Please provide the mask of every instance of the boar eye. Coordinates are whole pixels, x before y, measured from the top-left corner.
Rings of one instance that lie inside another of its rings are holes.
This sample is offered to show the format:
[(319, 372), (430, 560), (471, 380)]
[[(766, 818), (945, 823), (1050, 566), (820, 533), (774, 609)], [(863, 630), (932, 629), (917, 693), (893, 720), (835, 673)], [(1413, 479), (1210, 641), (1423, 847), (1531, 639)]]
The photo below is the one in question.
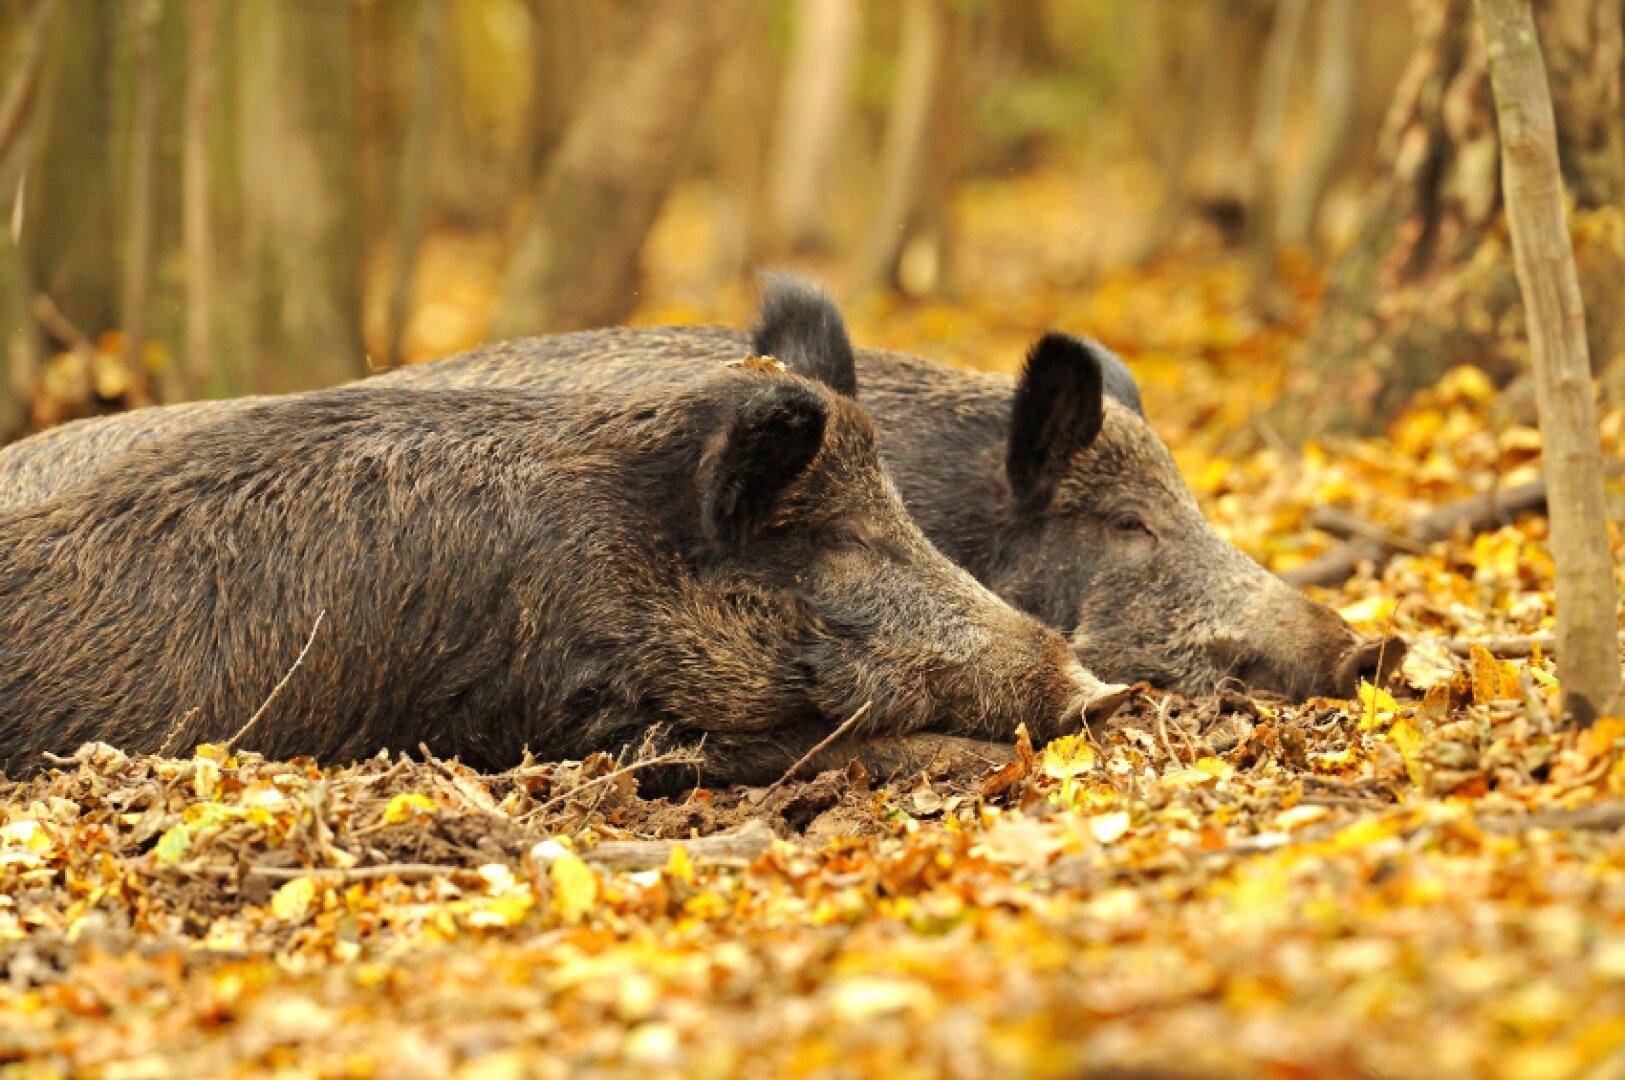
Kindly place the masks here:
[(1137, 513), (1125, 511), (1119, 513), (1112, 519), (1111, 529), (1114, 534), (1124, 539), (1135, 538), (1154, 538), (1153, 532), (1142, 516)]
[(869, 539), (859, 531), (849, 528), (835, 528), (828, 535), (829, 544), (839, 549), (867, 551), (872, 549), (872, 545)]

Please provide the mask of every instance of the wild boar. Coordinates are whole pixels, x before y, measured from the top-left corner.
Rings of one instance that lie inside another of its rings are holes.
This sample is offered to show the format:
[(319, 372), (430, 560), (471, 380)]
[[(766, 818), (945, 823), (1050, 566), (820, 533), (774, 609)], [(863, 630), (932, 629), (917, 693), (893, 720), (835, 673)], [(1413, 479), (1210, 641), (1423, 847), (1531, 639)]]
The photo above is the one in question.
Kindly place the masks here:
[(620, 390), (490, 390), (363, 384), (237, 405), (127, 449), (86, 481), (0, 518), (0, 766), (14, 775), (94, 738), (140, 753), (232, 740), (269, 754), (339, 761), (422, 745), (488, 770), (513, 765), (526, 749), (561, 758), (620, 748), (659, 728), (672, 744), (702, 744), (704, 782), (770, 782), (851, 717), (860, 717), (834, 754), (893, 764), (926, 732), (1006, 740), (1025, 722), (1039, 739), (1080, 726), (1084, 709), (1106, 690), (1079, 666), (1061, 635), (1009, 607), (935, 550), (908, 517), (879, 460), (873, 424), (857, 404), (795, 374), (710, 363), (702, 375)]
[[(1319, 694), (1348, 696), (1361, 677), (1384, 678), (1404, 653), (1397, 639), (1361, 641), (1335, 613), (1286, 585), (1218, 535), (1205, 520), (1166, 447), (1146, 421), (1133, 377), (1117, 357), (1097, 344), (1054, 332), (1038, 339), (1017, 377), (959, 370), (899, 352), (853, 349), (838, 307), (820, 289), (784, 276), (769, 285), (752, 335), (717, 326), (595, 330), (498, 344), (373, 378), (372, 385), (513, 388), (625, 388), (704, 379), (717, 363), (749, 350), (773, 356), (844, 396), (856, 395), (876, 422), (883, 459), (911, 515), (937, 548), (1010, 603), (1068, 634), (1081, 662), (1107, 682), (1141, 681), (1188, 694), (1204, 694), (1228, 680), (1299, 699)], [(34, 502), (132, 446), (242, 406), (210, 401), (69, 424), (0, 451), (0, 506)]]

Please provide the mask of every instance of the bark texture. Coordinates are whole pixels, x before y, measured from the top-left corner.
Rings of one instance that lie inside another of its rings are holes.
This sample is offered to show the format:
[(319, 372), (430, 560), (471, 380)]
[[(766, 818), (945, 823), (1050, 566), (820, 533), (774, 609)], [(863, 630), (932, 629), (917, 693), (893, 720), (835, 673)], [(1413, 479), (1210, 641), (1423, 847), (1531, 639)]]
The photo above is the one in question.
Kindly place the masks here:
[(1620, 690), (1614, 576), (1609, 545), (1602, 459), (1579, 281), (1569, 235), (1558, 151), (1559, 133), (1528, 0), (1479, 0), (1498, 116), (1507, 214), (1530, 340), (1543, 441), (1552, 549), (1556, 567), (1557, 655), (1566, 713), (1584, 725), (1614, 708)]
[[(1470, 0), (1414, 0), (1418, 43), (1391, 105), (1381, 142), (1383, 168), (1360, 235), (1334, 270), (1331, 290), (1309, 338), (1307, 353), (1271, 414), (1272, 427), (1295, 441), (1329, 432), (1379, 430), (1411, 395), (1457, 364), (1477, 364), (1503, 382), (1526, 368), (1525, 332), (1506, 234), (1487, 58)], [(1552, 79), (1563, 171), (1575, 201), (1574, 229), (1582, 293), (1596, 317), (1590, 328), (1591, 352), (1600, 370), (1625, 351), (1625, 324), (1614, 300), (1625, 285), (1625, 225), (1620, 208), (1625, 166), (1620, 150), (1621, 0), (1542, 0), (1535, 13)]]
[(250, 378), (257, 389), (277, 391), (334, 383), (365, 373), (360, 317), (358, 182), (355, 167), (356, 123), (351, 22), (347, 6), (274, 0), (239, 0), (232, 10), (237, 22), (238, 160), (241, 183), (243, 298), (249, 333), (247, 344), (257, 358)]
[(684, 152), (723, 53), (749, 0), (663, 0), (646, 8), (636, 41), (603, 57), (543, 177), (538, 200), (510, 261), (495, 336), (507, 337), (612, 324), (623, 320), (635, 305), (641, 248), (683, 164)]

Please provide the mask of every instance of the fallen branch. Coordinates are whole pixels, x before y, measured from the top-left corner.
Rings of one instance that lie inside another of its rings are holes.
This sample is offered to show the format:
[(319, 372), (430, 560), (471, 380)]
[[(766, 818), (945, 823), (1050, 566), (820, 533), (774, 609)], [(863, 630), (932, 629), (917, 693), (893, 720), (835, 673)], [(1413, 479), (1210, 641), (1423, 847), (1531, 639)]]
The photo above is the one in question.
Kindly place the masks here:
[(1281, 575), (1288, 583), (1297, 586), (1335, 586), (1352, 577), (1361, 565), (1368, 562), (1379, 568), (1395, 554), (1407, 550), (1425, 549), (1426, 545), (1448, 539), (1460, 532), (1479, 533), (1511, 522), (1518, 514), (1545, 508), (1546, 487), (1543, 479), (1512, 488), (1495, 490), (1437, 508), (1419, 518), (1410, 528), (1387, 539), (1368, 536), (1341, 544), (1320, 558)]
[[(1556, 650), (1556, 640), (1554, 635), (1546, 633), (1482, 639), (1462, 638), (1431, 639), (1456, 656), (1469, 657), (1474, 648), (1483, 648), (1494, 657), (1501, 659), (1523, 658), (1531, 656), (1537, 648), (1545, 655), (1554, 655)], [(1620, 643), (1625, 644), (1625, 632), (1618, 634)]]
[(1570, 809), (1539, 811), (1521, 815), (1501, 815), (1479, 819), (1479, 826), (1485, 830), (1499, 833), (1514, 832), (1537, 828), (1551, 830), (1612, 831), (1625, 828), (1625, 801), (1610, 801)]
[(698, 865), (747, 864), (753, 862), (771, 847), (775, 837), (771, 828), (760, 820), (753, 819), (736, 830), (711, 836), (684, 840), (606, 841), (580, 854), (583, 860), (608, 870), (636, 870), (663, 866), (668, 863), (675, 848), (682, 846), (692, 862)]
[(281, 880), (291, 880), (302, 877), (340, 878), (345, 881), (377, 880), (392, 877), (404, 880), (449, 876), (459, 873), (474, 873), (474, 868), (454, 865), (412, 863), (389, 863), (362, 867), (344, 868), (251, 866), (248, 870), (248, 875)]

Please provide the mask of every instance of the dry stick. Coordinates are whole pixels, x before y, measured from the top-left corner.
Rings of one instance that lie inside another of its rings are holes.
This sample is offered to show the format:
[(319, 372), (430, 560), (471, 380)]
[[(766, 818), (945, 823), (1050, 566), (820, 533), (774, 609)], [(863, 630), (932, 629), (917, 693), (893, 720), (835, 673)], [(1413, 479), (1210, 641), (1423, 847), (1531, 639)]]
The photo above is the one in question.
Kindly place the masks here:
[(589, 790), (622, 776), (644, 769), (660, 765), (674, 764), (678, 765), (699, 764), (703, 757), (696, 751), (681, 750), (672, 752), (650, 759), (636, 761), (595, 778), (556, 796), (539, 806), (527, 816), (539, 816), (552, 808)]
[(231, 739), (222, 745), (224, 750), (230, 750), (249, 732), (266, 713), (305, 659), (325, 618), (325, 609), (318, 614), (306, 643), (289, 669), (273, 689), (259, 708)]
[(685, 840), (605, 841), (579, 855), (583, 860), (609, 870), (631, 870), (661, 866), (668, 863), (674, 849), (681, 846), (696, 865), (752, 862), (771, 847), (775, 837), (771, 828), (759, 819), (753, 819), (737, 829), (712, 836)]
[(416, 263), (422, 235), (429, 142), (437, 100), (436, 81), (441, 62), (444, 15), (443, 0), (421, 0), (417, 64), (412, 102), (413, 114), (409, 120), (398, 181), (392, 280), (387, 318), (388, 334), (385, 359), (386, 370), (396, 368), (404, 362), (404, 341), (413, 298)]
[[(1462, 529), (1480, 532), (1511, 521), (1517, 514), (1543, 508), (1546, 503), (1546, 485), (1543, 479), (1508, 489), (1498, 489), (1435, 509), (1419, 518), (1403, 535), (1410, 545), (1423, 545), (1448, 539)], [(1339, 545), (1321, 558), (1281, 575), (1288, 583), (1298, 586), (1335, 586), (1353, 575), (1362, 562), (1370, 562), (1379, 566), (1402, 549), (1378, 539), (1364, 539)]]
[(156, 143), (158, 79), (154, 40), (159, 13), (158, 0), (145, 0), (135, 9), (134, 60), (134, 93), (126, 258), (121, 311), (126, 337), (123, 361), (126, 370), (150, 396), (150, 384), (142, 354), (146, 343), (153, 272), (154, 175)]
[(771, 793), (794, 777), (805, 765), (851, 730), (869, 711), (873, 704), (871, 700), (865, 702), (858, 710), (830, 734), (814, 746), (799, 759), (767, 789), (767, 793)]
[(1479, 0), (1500, 136), (1504, 201), (1530, 342), (1544, 452), (1543, 467), (1551, 492), (1549, 515), (1555, 582), (1559, 672), (1566, 714), (1582, 726), (1620, 705), (1621, 682), (1615, 639), (1617, 624), (1615, 585), (1607, 528), (1604, 473), (1582, 299), (1565, 208), (1554, 109), (1528, 0)]
[[(1529, 657), (1537, 648), (1544, 654), (1557, 655), (1557, 640), (1554, 634), (1537, 634), (1482, 639), (1460, 638), (1431, 639), (1455, 655), (1470, 656), (1474, 648), (1482, 648), (1496, 658), (1507, 659)], [(1619, 643), (1625, 644), (1625, 631), (1617, 635)], [(1427, 643), (1430, 639), (1421, 639), (1418, 644)]]

